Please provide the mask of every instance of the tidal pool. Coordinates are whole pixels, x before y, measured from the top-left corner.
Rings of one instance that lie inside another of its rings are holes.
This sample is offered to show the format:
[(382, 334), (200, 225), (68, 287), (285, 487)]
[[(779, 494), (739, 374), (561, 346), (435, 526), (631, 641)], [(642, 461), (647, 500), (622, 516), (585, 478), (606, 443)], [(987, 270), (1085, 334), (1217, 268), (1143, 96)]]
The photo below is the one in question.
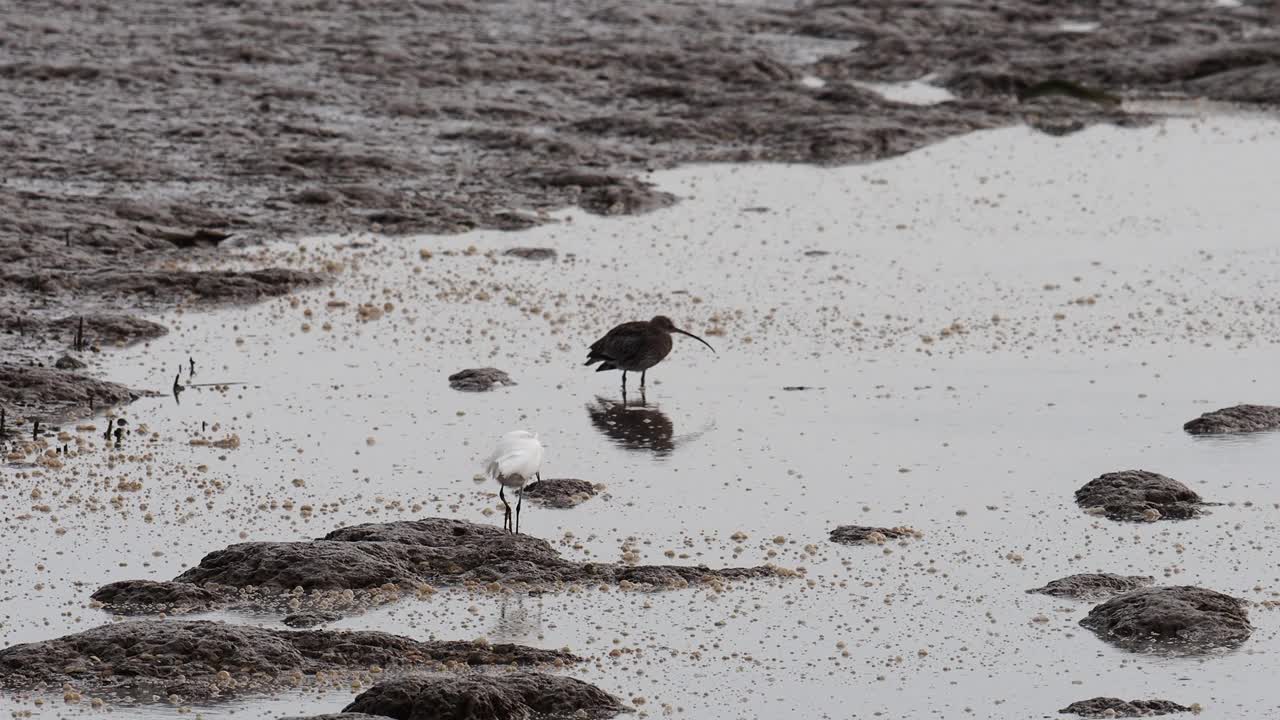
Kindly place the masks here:
[[(252, 306), (161, 314), (169, 336), (111, 354), (112, 380), (167, 392), (180, 366), (184, 390), (119, 409), (134, 430), (116, 451), (87, 429), (88, 447), (58, 470), (8, 465), (0, 491), (7, 540), (0, 561), (0, 644), (46, 639), (112, 620), (88, 601), (98, 585), (127, 578), (169, 579), (230, 542), (316, 538), (339, 526), (432, 515), (501, 524), (496, 486), (475, 480), (490, 446), (509, 428), (537, 430), (548, 448), (542, 475), (603, 483), (604, 493), (569, 511), (526, 506), (521, 527), (575, 559), (728, 565), (776, 564), (801, 571), (799, 577), (657, 593), (591, 589), (533, 597), (453, 589), (372, 609), (334, 624), (436, 639), (485, 639), (572, 650), (590, 660), (566, 672), (608, 690), (647, 714), (679, 717), (1050, 717), (1070, 702), (1100, 695), (1202, 704), (1205, 717), (1266, 718), (1277, 713), (1277, 548), (1280, 496), (1270, 479), (1280, 457), (1280, 434), (1193, 438), (1180, 425), (1200, 413), (1240, 402), (1279, 403), (1280, 207), (1280, 123), (1263, 115), (1172, 118), (1141, 130), (1095, 127), (1061, 139), (1019, 127), (960, 137), (888, 162), (845, 168), (716, 165), (684, 168), (648, 178), (683, 199), (676, 207), (639, 217), (603, 218), (568, 210), (534, 231), (417, 238), (329, 237), (237, 250), (228, 265), (272, 262), (332, 272), (332, 285)], [(1058, 577), (1086, 571), (1155, 575), (1158, 584), (1193, 584), (1252, 600), (1253, 637), (1238, 648), (1192, 658), (1116, 650), (1076, 624), (1092, 604), (1023, 593)], [(1184, 522), (1116, 523), (1080, 512), (1071, 493), (1099, 474), (1135, 467), (1170, 475), (1220, 505), (1207, 517)], [(685, 337), (650, 375), (645, 406), (622, 406), (618, 375), (581, 368), (587, 345), (617, 323), (661, 314), (707, 338), (718, 354)], [(187, 710), (162, 702), (111, 706), (130, 717), (261, 717), (338, 711), (358, 690), (312, 687), (278, 696), (250, 696)], [(915, 527), (924, 538), (881, 546), (836, 546), (826, 534), (842, 524)], [(482, 394), (452, 391), (445, 377), (465, 367), (506, 369), (518, 384)], [(44, 718), (96, 713), (87, 704), (9, 693), (0, 708)], [(502, 254), (511, 247), (553, 247), (556, 260), (532, 261)], [(212, 612), (202, 616), (282, 627), (280, 616)]]

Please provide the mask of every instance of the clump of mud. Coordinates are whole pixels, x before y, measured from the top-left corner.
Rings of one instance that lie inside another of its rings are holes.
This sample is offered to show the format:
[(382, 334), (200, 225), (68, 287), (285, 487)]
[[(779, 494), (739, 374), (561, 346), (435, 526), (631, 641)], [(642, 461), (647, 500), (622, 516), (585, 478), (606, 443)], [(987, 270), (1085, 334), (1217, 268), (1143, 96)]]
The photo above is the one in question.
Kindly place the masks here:
[(1204, 414), (1184, 424), (1183, 429), (1190, 434), (1219, 434), (1256, 432), (1280, 430), (1280, 407), (1275, 406), (1253, 405), (1244, 404), (1221, 409)]
[(829, 539), (833, 542), (850, 545), (857, 544), (882, 544), (888, 540), (907, 539), (917, 539), (923, 537), (923, 533), (911, 528), (903, 526), (891, 528), (885, 528), (849, 525), (838, 527), (831, 531)]
[(1088, 700), (1078, 701), (1058, 711), (1062, 714), (1072, 714), (1088, 718), (1137, 717), (1157, 716), (1181, 712), (1191, 712), (1192, 708), (1165, 700), (1142, 700), (1124, 701), (1118, 698), (1096, 697)]
[[(201, 588), (215, 594), (225, 605), (250, 604), (263, 601), (253, 593), (316, 592), (320, 602), (350, 601), (348, 590), (393, 594), (401, 589), (416, 591), (438, 585), (482, 585), (554, 587), (573, 583), (610, 584), (639, 589), (665, 589), (742, 579), (778, 577), (778, 570), (770, 566), (716, 569), (699, 566), (661, 566), (578, 563), (561, 558), (548, 542), (528, 535), (514, 535), (497, 527), (444, 518), (359, 525), (337, 530), (318, 540), (298, 542), (255, 542), (238, 544), (206, 555), (197, 566), (181, 574), (171, 583), (161, 584), (166, 595), (180, 598)], [(132, 585), (127, 582), (108, 585), (98, 592), (111, 588), (109, 607), (133, 612), (152, 604), (160, 591), (152, 584)], [(325, 591), (339, 591), (333, 597)]]
[(370, 667), (443, 669), (447, 666), (562, 664), (579, 660), (568, 652), (505, 644), (495, 645), (457, 641), (420, 641), (376, 631), (284, 631), (210, 621), (138, 620), (106, 625), (56, 639), (18, 645), (0, 650), (0, 686), (17, 689), (57, 687), (67, 682), (79, 688), (111, 692), (158, 691), (187, 700), (199, 700), (240, 692), (255, 692), (297, 682), (318, 672), (368, 671)]
[(1086, 573), (1073, 575), (1051, 581), (1044, 586), (1026, 590), (1027, 593), (1048, 595), (1056, 597), (1066, 597), (1084, 600), (1099, 600), (1152, 585), (1155, 579), (1150, 576), (1127, 576), (1108, 573)]
[(464, 369), (447, 377), (451, 388), (462, 391), (471, 392), (480, 392), (492, 390), (496, 387), (516, 384), (506, 372), (492, 367), (480, 368)]
[(546, 507), (560, 509), (566, 509), (574, 507), (588, 500), (597, 494), (597, 486), (585, 480), (556, 478), (543, 480), (526, 487), (524, 491), (524, 497)]
[(530, 717), (603, 719), (632, 711), (617, 698), (595, 686), (569, 677), (526, 671), (519, 671), (495, 675), (477, 673), (413, 675), (399, 677), (379, 683), (356, 698), (343, 712), (360, 712), (404, 720), (423, 718), (466, 718), (470, 720), (505, 720)]
[(557, 253), (554, 249), (537, 247), (516, 247), (505, 250), (503, 254), (507, 256), (511, 256), (533, 261), (550, 260), (557, 258)]
[(1164, 475), (1144, 470), (1131, 470), (1104, 474), (1091, 481), (1075, 492), (1075, 499), (1078, 505), (1087, 511), (1103, 515), (1112, 520), (1148, 522), (1164, 519), (1187, 519), (1200, 516), (1207, 503), (1185, 485)]
[(1241, 644), (1252, 634), (1253, 628), (1248, 618), (1247, 603), (1240, 599), (1210, 590), (1191, 586), (1169, 586), (1139, 589), (1113, 598), (1094, 607), (1080, 623), (1106, 640), (1127, 649), (1136, 650), (1162, 649), (1196, 651)]

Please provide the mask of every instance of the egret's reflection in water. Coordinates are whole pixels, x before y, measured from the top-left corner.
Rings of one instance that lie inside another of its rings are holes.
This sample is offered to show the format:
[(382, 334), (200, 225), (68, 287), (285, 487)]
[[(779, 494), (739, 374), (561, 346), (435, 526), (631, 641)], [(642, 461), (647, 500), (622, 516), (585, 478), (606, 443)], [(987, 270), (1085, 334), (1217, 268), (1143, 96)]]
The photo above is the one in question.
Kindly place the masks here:
[(596, 403), (587, 407), (592, 424), (602, 433), (624, 448), (638, 450), (648, 450), (661, 456), (669, 454), (675, 447), (673, 422), (656, 405), (644, 403), (643, 396), (640, 401), (620, 402), (597, 396)]
[(540, 638), (542, 634), (543, 603), (541, 595), (513, 594), (504, 593), (500, 600), (498, 619), (489, 633), (490, 638), (503, 642), (527, 642)]

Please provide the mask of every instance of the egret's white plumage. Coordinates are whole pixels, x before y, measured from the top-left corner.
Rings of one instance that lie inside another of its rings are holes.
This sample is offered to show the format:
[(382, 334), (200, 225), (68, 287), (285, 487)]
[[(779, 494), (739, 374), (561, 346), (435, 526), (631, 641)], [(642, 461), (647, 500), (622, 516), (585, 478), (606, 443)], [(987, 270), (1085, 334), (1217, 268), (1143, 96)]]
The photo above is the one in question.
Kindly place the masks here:
[(511, 511), (502, 490), (508, 487), (518, 490), (519, 496), (516, 511), (515, 533), (518, 532), (519, 513), (524, 487), (532, 480), (536, 478), (540, 480), (539, 472), (544, 453), (544, 449), (536, 433), (520, 430), (505, 433), (496, 448), (486, 461), (486, 475), (500, 483), (500, 497), (506, 506), (506, 514), (503, 527), (511, 529)]

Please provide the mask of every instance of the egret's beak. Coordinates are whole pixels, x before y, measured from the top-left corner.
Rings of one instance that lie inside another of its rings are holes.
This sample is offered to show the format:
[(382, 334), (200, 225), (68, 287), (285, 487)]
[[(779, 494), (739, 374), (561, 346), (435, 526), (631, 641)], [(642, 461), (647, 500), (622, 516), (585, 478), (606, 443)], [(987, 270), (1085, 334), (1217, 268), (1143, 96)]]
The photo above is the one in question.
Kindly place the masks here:
[(673, 328), (674, 332), (682, 334), (697, 340), (709, 348), (713, 353), (717, 352), (704, 340), (698, 336), (681, 329)]

